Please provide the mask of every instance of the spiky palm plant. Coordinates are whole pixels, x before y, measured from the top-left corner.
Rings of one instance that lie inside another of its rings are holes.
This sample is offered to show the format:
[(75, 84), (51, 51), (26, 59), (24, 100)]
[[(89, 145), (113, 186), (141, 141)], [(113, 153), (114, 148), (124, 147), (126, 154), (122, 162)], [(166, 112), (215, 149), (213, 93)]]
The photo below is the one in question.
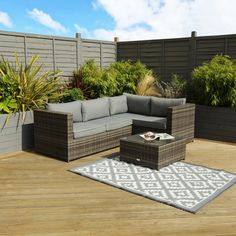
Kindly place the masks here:
[(20, 61), (19, 57), (15, 54), (16, 62), (14, 66), (8, 61), (3, 59), (1, 63), (0, 70), (0, 77), (1, 83), (5, 84), (8, 89), (8, 97), (1, 97), (2, 102), (10, 98), (14, 100), (17, 105), (10, 108), (9, 112), (4, 112), (10, 114), (16, 112), (22, 112), (24, 119), (26, 111), (30, 111), (36, 108), (43, 108), (48, 101), (57, 99), (60, 95), (58, 92), (61, 86), (60, 71), (55, 72), (47, 71), (42, 73), (42, 64), (38, 64), (39, 56), (36, 55), (31, 58), (28, 64), (24, 66)]

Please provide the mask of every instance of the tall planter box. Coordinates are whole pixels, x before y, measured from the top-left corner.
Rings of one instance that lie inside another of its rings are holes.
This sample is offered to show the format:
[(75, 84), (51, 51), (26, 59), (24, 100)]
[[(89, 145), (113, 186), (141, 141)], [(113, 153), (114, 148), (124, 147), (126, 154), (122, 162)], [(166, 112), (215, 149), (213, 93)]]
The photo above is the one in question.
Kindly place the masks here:
[(205, 138), (215, 140), (231, 142), (236, 142), (236, 109), (235, 109), (228, 107), (215, 107), (199, 105), (196, 105), (195, 120), (195, 137), (200, 138)]
[(28, 149), (32, 149), (34, 145), (34, 138), (33, 133), (34, 135), (33, 124), (33, 112), (28, 111), (27, 113), (26, 111), (26, 118), (23, 122), (22, 118), (19, 113), (17, 113), (12, 116), (7, 124), (5, 124), (7, 116), (6, 114), (1, 114), (0, 117), (0, 154), (8, 153), (16, 151), (26, 150)]

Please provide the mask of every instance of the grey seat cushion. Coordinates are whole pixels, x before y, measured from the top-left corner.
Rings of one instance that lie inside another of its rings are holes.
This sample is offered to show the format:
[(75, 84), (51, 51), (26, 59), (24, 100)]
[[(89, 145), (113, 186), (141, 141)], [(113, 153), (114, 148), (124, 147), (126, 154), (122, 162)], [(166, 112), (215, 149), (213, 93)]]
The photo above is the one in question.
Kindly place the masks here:
[(120, 95), (122, 96), (109, 97), (109, 101), (110, 115), (116, 115), (114, 114), (124, 113), (128, 111), (127, 101), (127, 97), (124, 95)]
[(46, 108), (50, 111), (55, 111), (68, 113), (72, 113), (73, 115), (73, 120), (74, 122), (78, 122), (82, 121), (81, 104), (81, 102), (79, 101), (72, 101), (74, 102), (62, 103), (47, 103)]
[(74, 138), (77, 138), (84, 137), (108, 131), (132, 125), (140, 126), (148, 128), (161, 129), (165, 130), (166, 128), (166, 118), (160, 117), (155, 117), (142, 115), (131, 113), (124, 113), (120, 114), (117, 114), (112, 116), (100, 118), (101, 119), (96, 119), (85, 122), (74, 123), (73, 128)]
[(122, 113), (124, 114), (119, 114), (108, 117), (103, 118), (94, 120), (89, 122), (98, 125), (104, 124), (106, 125), (106, 129), (107, 131), (116, 129), (131, 125), (141, 126), (143, 127), (161, 129), (165, 130), (166, 128), (166, 123), (167, 119), (162, 117), (155, 117), (142, 115), (131, 113)]
[(123, 94), (127, 96), (127, 98), (128, 112), (131, 113), (141, 114), (146, 115), (150, 115), (150, 97), (146, 96), (141, 96), (130, 94), (125, 93)]
[(181, 105), (186, 103), (186, 98), (174, 98), (176, 99), (168, 98), (163, 98), (151, 97), (151, 116), (161, 116), (166, 117), (167, 115), (168, 106), (169, 107)]
[(102, 98), (94, 99), (83, 101), (81, 102), (82, 108), (82, 113), (83, 121), (87, 121), (104, 117), (109, 116), (109, 101), (107, 97)]
[(94, 124), (90, 122), (92, 121), (87, 121), (89, 122), (78, 122), (73, 124), (73, 130), (74, 138), (79, 138), (93, 135), (101, 133), (106, 131), (106, 129), (105, 124)]
[(113, 130), (115, 129), (122, 128), (127, 126), (132, 125), (132, 119), (125, 115), (127, 113), (121, 113), (123, 114), (112, 115), (114, 116), (106, 117), (102, 118), (91, 121), (90, 122), (96, 125), (98, 125), (105, 124), (106, 130), (107, 131)]

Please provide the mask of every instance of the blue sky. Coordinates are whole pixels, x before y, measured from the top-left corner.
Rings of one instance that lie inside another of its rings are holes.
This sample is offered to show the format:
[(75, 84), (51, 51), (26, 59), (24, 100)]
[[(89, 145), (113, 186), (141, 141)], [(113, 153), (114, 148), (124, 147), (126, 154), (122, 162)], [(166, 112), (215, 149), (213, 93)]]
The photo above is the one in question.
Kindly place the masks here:
[(159, 38), (185, 37), (190, 35), (193, 30), (197, 31), (199, 35), (231, 34), (236, 33), (236, 13), (235, 15), (236, 4), (236, 0), (134, 0), (35, 0), (0, 0), (0, 30), (64, 36), (74, 36), (76, 32), (80, 32), (83, 38), (91, 38), (111, 40), (117, 36), (122, 40), (152, 39)]
[[(100, 10), (96, 10), (93, 1), (81, 0), (57, 0), (59, 1), (53, 0), (0, 0), (0, 11), (5, 12), (9, 15), (12, 23), (12, 27), (9, 27), (3, 24), (0, 24), (0, 30), (10, 30), (20, 32), (25, 32), (47, 34), (73, 35), (77, 32), (76, 28), (74, 24), (80, 25), (86, 27), (87, 30), (93, 30), (97, 28), (101, 28), (111, 29), (114, 24), (112, 18), (101, 8)], [(66, 30), (65, 32), (47, 27), (32, 19), (28, 13), (34, 9), (36, 9), (50, 15), (53, 20), (58, 22), (63, 25)]]

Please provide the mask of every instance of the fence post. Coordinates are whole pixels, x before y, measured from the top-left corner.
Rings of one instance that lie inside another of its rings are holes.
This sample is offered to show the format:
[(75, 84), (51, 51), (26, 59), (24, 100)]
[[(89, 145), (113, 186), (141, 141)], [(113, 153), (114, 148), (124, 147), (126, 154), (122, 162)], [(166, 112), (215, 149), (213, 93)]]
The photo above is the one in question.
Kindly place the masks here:
[(25, 61), (25, 65), (27, 65), (27, 53), (28, 55), (27, 48), (27, 38), (25, 34), (24, 36), (24, 51)]
[(163, 39), (161, 43), (162, 47), (161, 45), (161, 79), (165, 81), (167, 81), (166, 75), (165, 60), (165, 40)]
[[(188, 78), (185, 78), (190, 81), (191, 79), (191, 75), (193, 70), (196, 65), (196, 39), (197, 33), (196, 31), (192, 31), (191, 33), (191, 37), (189, 39), (189, 57)], [(186, 92), (187, 100), (192, 101), (193, 99), (193, 88), (189, 86)]]
[(225, 40), (224, 45), (224, 54), (227, 55), (228, 53), (228, 39), (226, 35), (225, 37), (225, 38), (224, 42)]
[(114, 37), (115, 47), (115, 60), (117, 63), (118, 59), (118, 50), (117, 45), (119, 41), (119, 37)]
[(53, 54), (53, 69), (55, 73), (56, 70), (56, 64), (55, 51), (55, 39), (53, 36), (52, 40), (52, 44)]
[(190, 80), (191, 76), (192, 71), (196, 65), (196, 41), (197, 33), (196, 31), (192, 31), (191, 33), (190, 44), (189, 63), (190, 61), (189, 66), (189, 74), (190, 78), (189, 78)]
[(103, 68), (103, 54), (102, 41), (100, 41), (100, 68)]
[(76, 33), (76, 40), (77, 38), (76, 45), (76, 63), (78, 69), (82, 64), (82, 46), (81, 39), (81, 35), (80, 33)]
[(140, 48), (140, 41), (138, 41), (137, 44), (137, 57), (139, 61), (141, 61), (141, 57)]

